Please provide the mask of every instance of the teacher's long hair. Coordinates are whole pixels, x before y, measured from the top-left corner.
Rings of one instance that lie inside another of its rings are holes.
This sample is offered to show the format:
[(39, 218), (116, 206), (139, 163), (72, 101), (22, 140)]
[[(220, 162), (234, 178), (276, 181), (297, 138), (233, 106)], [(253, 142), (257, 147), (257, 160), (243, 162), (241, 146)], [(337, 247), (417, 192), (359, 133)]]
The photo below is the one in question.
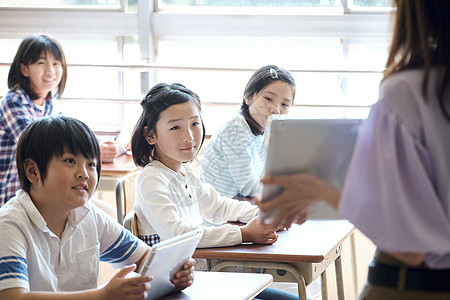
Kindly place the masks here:
[[(384, 74), (384, 78), (396, 72), (408, 69), (421, 68), (424, 70), (424, 79), (422, 85), (422, 92), (425, 97), (427, 93), (428, 88), (435, 88), (440, 107), (446, 119), (450, 121), (450, 24), (450, 1), (446, 0), (393, 0), (396, 7), (394, 30), (391, 46)], [(441, 68), (442, 71), (437, 73), (437, 79), (434, 86), (429, 84), (430, 76), (430, 70), (435, 67)]]

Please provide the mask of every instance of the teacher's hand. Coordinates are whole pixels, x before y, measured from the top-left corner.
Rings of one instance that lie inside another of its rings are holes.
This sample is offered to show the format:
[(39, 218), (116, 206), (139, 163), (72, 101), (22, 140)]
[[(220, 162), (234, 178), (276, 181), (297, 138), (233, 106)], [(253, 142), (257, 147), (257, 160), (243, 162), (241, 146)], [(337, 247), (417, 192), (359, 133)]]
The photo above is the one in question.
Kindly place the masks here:
[(310, 211), (319, 201), (325, 201), (334, 208), (337, 209), (341, 194), (341, 192), (329, 183), (313, 175), (306, 173), (296, 173), (298, 174), (279, 176), (267, 176), (260, 180), (263, 184), (272, 185), (278, 185), (284, 188), (282, 193), (270, 201), (262, 203), (260, 199), (256, 201), (262, 212), (269, 213), (276, 210), (278, 212), (271, 223), (275, 226), (289, 228), (292, 223), (296, 223), (301, 224), (306, 221)]

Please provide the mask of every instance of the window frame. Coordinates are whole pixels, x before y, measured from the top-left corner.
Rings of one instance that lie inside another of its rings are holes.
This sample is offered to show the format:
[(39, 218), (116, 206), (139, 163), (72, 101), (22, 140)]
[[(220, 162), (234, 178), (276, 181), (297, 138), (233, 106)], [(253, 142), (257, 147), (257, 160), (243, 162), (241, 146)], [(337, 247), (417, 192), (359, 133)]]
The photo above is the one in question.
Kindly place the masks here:
[[(342, 9), (291, 9), (287, 10), (249, 9), (223, 9), (213, 12), (209, 9), (170, 9), (158, 10), (158, 0), (138, 1), (137, 13), (127, 11), (127, 0), (121, 0), (120, 7), (109, 8), (103, 7), (61, 7), (45, 8), (23, 7), (1, 7), (0, 12), (0, 39), (20, 39), (32, 33), (47, 32), (59, 39), (100, 40), (117, 41), (126, 36), (138, 36), (142, 63), (133, 65), (118, 63), (111, 66), (99, 65), (74, 65), (85, 69), (111, 67), (119, 72), (133, 69), (141, 73), (141, 94), (145, 94), (152, 82), (157, 81), (157, 71), (163, 69), (197, 69), (196, 65), (169, 66), (156, 63), (158, 41), (190, 36), (212, 36), (216, 37), (235, 36), (243, 37), (250, 36), (267, 37), (276, 36), (293, 37), (297, 36), (314, 37), (341, 37), (343, 43), (369, 38), (378, 39), (389, 39), (391, 34), (390, 21), (392, 9), (372, 9), (357, 10), (348, 7), (348, 1), (344, 0)], [(351, 69), (329, 70), (297, 70), (291, 72), (325, 72), (348, 73), (357, 72), (366, 73), (381, 72), (381, 70), (355, 70)], [(104, 99), (124, 106), (141, 99), (125, 99), (118, 97), (114, 99)], [(252, 66), (229, 66), (230, 70), (252, 69)], [(211, 103), (205, 104), (214, 106), (219, 105), (230, 106), (228, 103)], [(212, 66), (208, 69), (224, 69), (217, 66)], [(0, 61), (0, 66), (9, 63)], [(71, 102), (78, 99), (66, 99)]]

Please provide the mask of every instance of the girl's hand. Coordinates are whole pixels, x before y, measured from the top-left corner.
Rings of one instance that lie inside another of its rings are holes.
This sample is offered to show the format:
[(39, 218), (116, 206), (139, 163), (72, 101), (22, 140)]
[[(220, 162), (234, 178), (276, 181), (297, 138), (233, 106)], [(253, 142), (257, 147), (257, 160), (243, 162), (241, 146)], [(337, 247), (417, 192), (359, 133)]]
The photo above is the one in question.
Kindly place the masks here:
[(107, 142), (103, 142), (100, 146), (101, 161), (106, 163), (111, 162), (112, 162), (114, 158), (118, 155), (117, 146), (115, 142), (109, 141), (105, 141)]
[(304, 173), (298, 173), (298, 174), (282, 176), (267, 176), (260, 181), (264, 184), (272, 184), (282, 186), (284, 190), (282, 193), (270, 201), (263, 203), (258, 198), (256, 202), (262, 211), (267, 212), (278, 211), (272, 223), (275, 226), (290, 228), (292, 223), (296, 223), (301, 224), (305, 222), (312, 207), (316, 205), (319, 201), (324, 201), (337, 210), (341, 194), (339, 190), (327, 182), (310, 174)]
[(191, 258), (183, 267), (183, 269), (175, 274), (174, 279), (173, 277), (171, 281), (175, 286), (177, 291), (180, 291), (192, 285), (193, 284), (194, 276), (194, 265), (196, 264), (195, 260)]
[(100, 290), (101, 295), (101, 299), (117, 299), (119, 300), (144, 299), (148, 296), (146, 291), (150, 289), (150, 282), (152, 278), (145, 276), (140, 276), (129, 278), (124, 278), (127, 274), (135, 270), (136, 266), (134, 263), (133, 265), (122, 268), (111, 280), (107, 285)]
[(278, 238), (276, 231), (279, 229), (270, 224), (266, 224), (259, 220), (257, 216), (245, 225), (240, 227), (242, 235), (243, 242), (251, 242), (259, 244), (272, 244), (276, 242)]

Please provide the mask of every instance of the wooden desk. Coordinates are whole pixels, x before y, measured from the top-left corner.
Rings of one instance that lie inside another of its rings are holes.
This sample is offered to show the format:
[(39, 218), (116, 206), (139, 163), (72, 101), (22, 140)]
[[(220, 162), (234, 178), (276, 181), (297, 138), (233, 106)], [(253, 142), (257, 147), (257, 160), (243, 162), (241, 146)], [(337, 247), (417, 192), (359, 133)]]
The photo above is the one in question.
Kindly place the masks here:
[(112, 163), (102, 163), (102, 168), (99, 183), (97, 189), (100, 193), (109, 192), (114, 193), (117, 180), (121, 177), (128, 174), (138, 170), (140, 168), (135, 165), (131, 155), (125, 154), (115, 158)]
[(243, 300), (252, 299), (273, 282), (272, 275), (266, 274), (250, 274), (238, 273), (216, 272), (202, 272), (196, 271), (194, 277), (194, 284), (179, 293), (173, 293), (162, 298), (159, 300), (208, 300), (212, 299), (217, 300)]
[(119, 177), (125, 175), (138, 169), (133, 160), (131, 155), (125, 154), (115, 158), (114, 159), (112, 163), (102, 163), (101, 177), (102, 176), (115, 176)]
[[(339, 300), (344, 298), (343, 290), (342, 269), (340, 257), (343, 243), (352, 235), (355, 229), (354, 225), (345, 220), (310, 220), (301, 225), (294, 224), (290, 230), (280, 231), (278, 241), (272, 245), (245, 244), (229, 247), (197, 249), (192, 257), (207, 259), (211, 271), (234, 271), (235, 266), (241, 266), (245, 268), (262, 268), (264, 272), (272, 274), (275, 281), (298, 282), (299, 299), (306, 299), (306, 286), (316, 279), (320, 275), (322, 279), (322, 298), (327, 300), (326, 275), (326, 268), (334, 261), (336, 268), (336, 276)], [(285, 274), (280, 275), (278, 270), (285, 270)]]

